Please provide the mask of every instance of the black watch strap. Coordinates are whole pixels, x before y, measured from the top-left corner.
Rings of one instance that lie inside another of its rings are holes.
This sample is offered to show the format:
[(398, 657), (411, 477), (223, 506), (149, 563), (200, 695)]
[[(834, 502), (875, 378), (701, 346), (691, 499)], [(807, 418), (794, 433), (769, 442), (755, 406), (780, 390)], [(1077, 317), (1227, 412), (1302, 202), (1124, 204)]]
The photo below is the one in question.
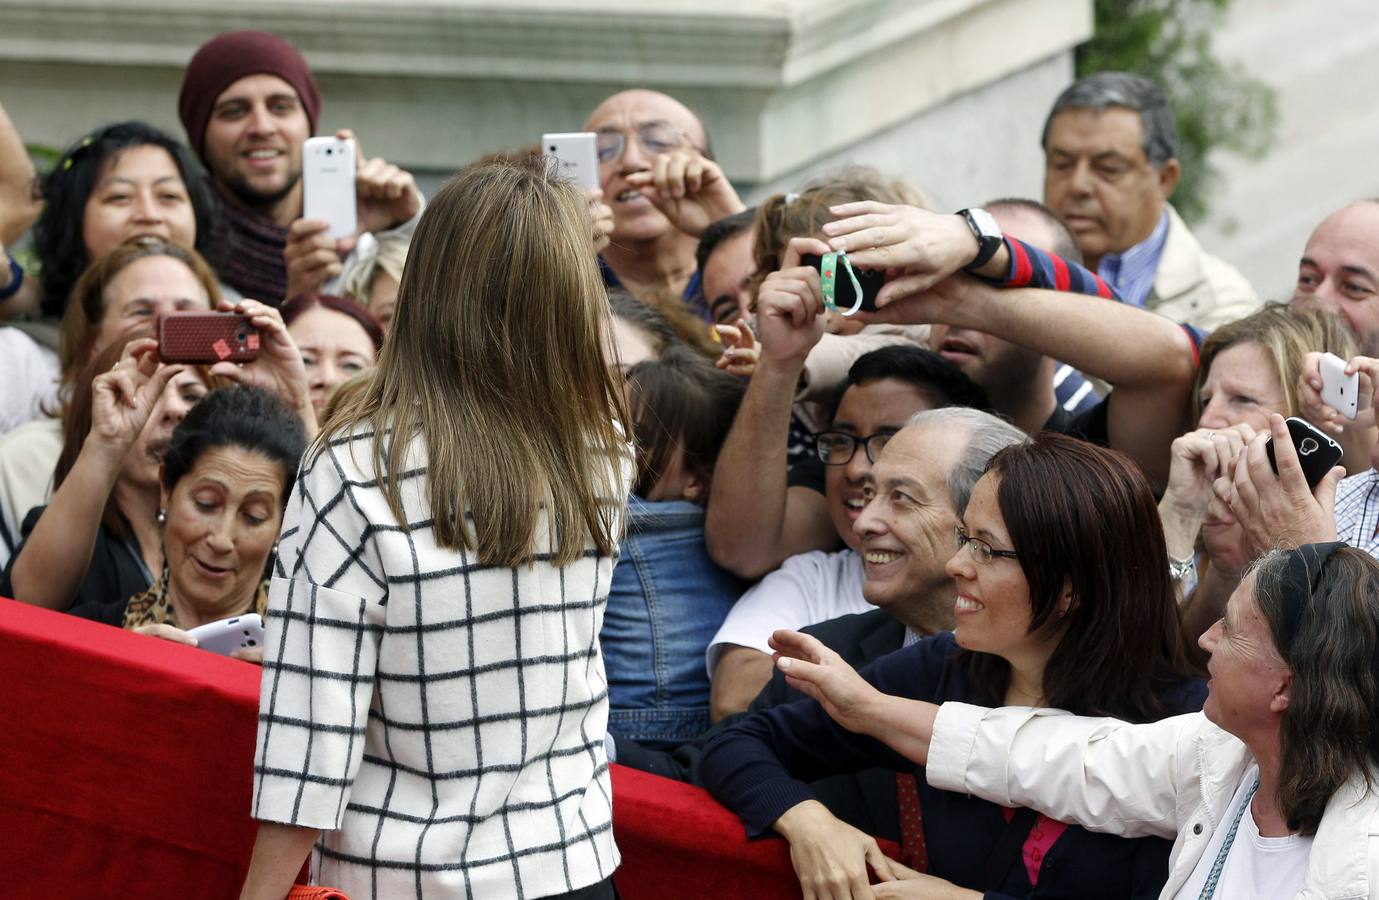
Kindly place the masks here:
[(978, 243), (978, 254), (964, 269), (969, 272), (977, 270), (986, 265), (994, 256), (1003, 244), (1004, 237), (992, 216), (983, 208), (968, 208), (958, 212), (967, 223)]

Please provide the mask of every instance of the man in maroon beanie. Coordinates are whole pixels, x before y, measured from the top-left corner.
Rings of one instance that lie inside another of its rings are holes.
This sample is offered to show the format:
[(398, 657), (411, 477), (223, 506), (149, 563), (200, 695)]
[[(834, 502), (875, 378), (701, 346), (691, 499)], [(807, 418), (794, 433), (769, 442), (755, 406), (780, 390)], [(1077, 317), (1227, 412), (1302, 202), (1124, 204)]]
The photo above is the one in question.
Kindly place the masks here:
[[(300, 289), (318, 289), (341, 270), (341, 256), (353, 247), (353, 239), (336, 242), (325, 236), (325, 223), (302, 219), (301, 144), (315, 132), (321, 102), (311, 70), (297, 49), (287, 40), (266, 32), (246, 30), (224, 33), (202, 45), (187, 66), (179, 98), (179, 114), (190, 144), (209, 170), (214, 187), (225, 201), (225, 220), (229, 249), (220, 275), (224, 282), (242, 294), (275, 305)], [(361, 231), (378, 233), (413, 225), (423, 203), (412, 176), (380, 159), (366, 159), (359, 152), (356, 184)], [(292, 279), (283, 254), (291, 242)], [(340, 138), (353, 138), (349, 131), (340, 131)]]

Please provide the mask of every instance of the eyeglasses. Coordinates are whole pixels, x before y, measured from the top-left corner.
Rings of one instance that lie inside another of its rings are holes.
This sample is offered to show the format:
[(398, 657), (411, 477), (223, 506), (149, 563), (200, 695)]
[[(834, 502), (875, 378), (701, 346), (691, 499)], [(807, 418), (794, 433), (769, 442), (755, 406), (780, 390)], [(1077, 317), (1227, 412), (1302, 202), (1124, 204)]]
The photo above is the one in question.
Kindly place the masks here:
[(889, 440), (897, 432), (892, 429), (872, 434), (864, 438), (841, 432), (821, 432), (814, 435), (815, 448), (819, 459), (826, 465), (844, 465), (851, 461), (859, 444), (864, 446), (867, 460), (872, 463), (876, 463), (876, 458)]
[[(682, 130), (663, 122), (651, 122), (640, 126), (635, 130), (635, 135), (642, 150), (649, 155), (658, 155), (678, 149), (689, 143), (688, 138)], [(621, 158), (625, 152), (628, 133), (620, 130), (605, 130), (597, 132), (596, 142), (597, 154), (600, 163), (608, 163)]]
[(954, 527), (955, 549), (959, 550), (966, 547), (974, 560), (983, 565), (990, 564), (994, 558), (1018, 559), (1018, 555), (1015, 551), (994, 549), (990, 544), (983, 540), (969, 535), (962, 526)]

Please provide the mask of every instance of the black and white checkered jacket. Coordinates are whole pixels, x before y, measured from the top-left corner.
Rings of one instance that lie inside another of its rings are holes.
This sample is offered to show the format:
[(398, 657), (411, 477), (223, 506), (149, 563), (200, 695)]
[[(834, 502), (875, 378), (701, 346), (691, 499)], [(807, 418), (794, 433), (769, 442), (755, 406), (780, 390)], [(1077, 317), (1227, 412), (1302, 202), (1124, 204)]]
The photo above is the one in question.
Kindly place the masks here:
[(603, 741), (608, 711), (607, 686), (598, 640), (614, 559), (589, 551), (564, 568), (549, 564), (544, 525), (533, 564), (513, 569), (476, 564), (469, 554), (436, 546), (425, 491), (424, 442), (414, 441), (415, 462), (401, 475), (409, 532), (397, 523), (372, 472), (372, 435), (361, 432), (334, 442), (303, 467), (284, 518), (278, 576), (271, 585), (255, 766), (253, 814), (258, 819), (326, 830), (312, 855), (312, 881), (342, 888), (353, 898), (537, 898), (585, 887), (611, 875), (619, 860), (611, 829), (611, 787)]

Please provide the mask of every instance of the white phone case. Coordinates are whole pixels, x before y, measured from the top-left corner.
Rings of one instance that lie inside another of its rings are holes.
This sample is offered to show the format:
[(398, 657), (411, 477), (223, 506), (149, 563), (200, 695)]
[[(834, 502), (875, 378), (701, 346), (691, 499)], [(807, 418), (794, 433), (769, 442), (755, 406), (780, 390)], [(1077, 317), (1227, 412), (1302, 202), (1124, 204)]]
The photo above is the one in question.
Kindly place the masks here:
[(320, 219), (330, 223), (329, 235), (336, 239), (352, 237), (357, 229), (357, 213), (355, 183), (356, 166), (354, 141), (341, 141), (334, 137), (313, 137), (304, 142), (302, 154), (303, 180), (303, 214), (305, 218)]
[(577, 133), (550, 133), (543, 135), (542, 142), (543, 153), (556, 158), (561, 176), (568, 179), (581, 189), (586, 191), (598, 188), (600, 184), (596, 134), (591, 132)]
[(1321, 396), (1323, 401), (1348, 419), (1355, 419), (1358, 411), (1359, 372), (1349, 376), (1345, 375), (1346, 361), (1335, 355), (1328, 352), (1322, 356), (1320, 367), (1322, 382)]
[(196, 639), (198, 648), (222, 655), (229, 656), (238, 650), (262, 646), (264, 637), (262, 618), (256, 613), (249, 613), (234, 618), (216, 621), (189, 630), (188, 634)]

